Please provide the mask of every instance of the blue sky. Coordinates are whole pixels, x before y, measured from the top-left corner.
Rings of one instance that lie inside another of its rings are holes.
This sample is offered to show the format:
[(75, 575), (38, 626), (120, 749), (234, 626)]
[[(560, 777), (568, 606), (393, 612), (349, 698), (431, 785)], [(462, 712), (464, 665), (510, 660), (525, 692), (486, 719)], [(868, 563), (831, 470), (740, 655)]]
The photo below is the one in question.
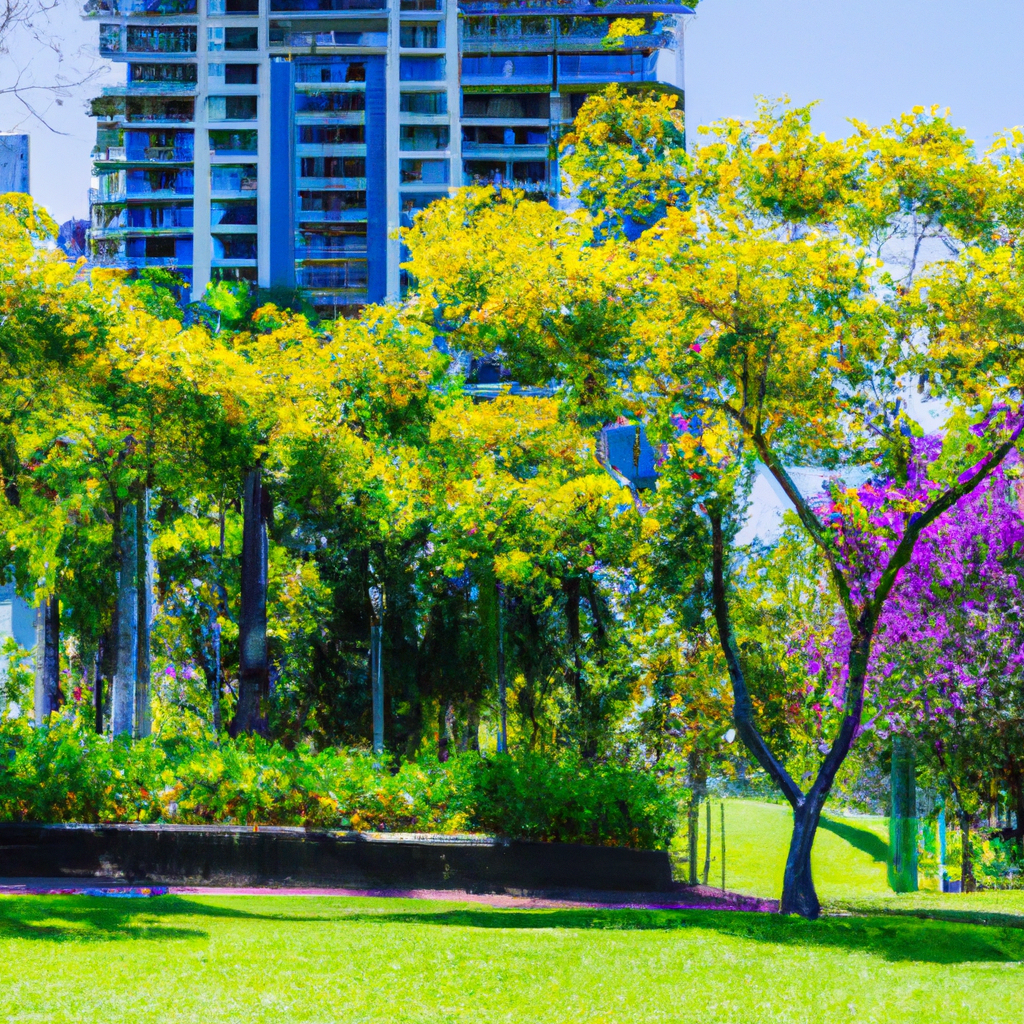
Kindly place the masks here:
[[(704, 0), (686, 30), (686, 101), (691, 140), (696, 127), (720, 117), (750, 115), (755, 95), (788, 96), (800, 104), (819, 99), (815, 124), (831, 135), (847, 133), (846, 117), (880, 123), (917, 104), (949, 106), (954, 118), (982, 145), (1000, 129), (1024, 122), (1024, 63), (1020, 56), (1024, 34), (1024, 3), (1019, 0), (976, 0), (971, 4), (932, 0)], [(0, 95), (0, 129), (31, 132), (33, 193), (61, 220), (86, 214), (94, 124), (85, 114), (85, 101), (96, 85), (70, 93), (59, 106), (43, 98), (49, 123), (64, 134), (58, 135), (33, 122), (15, 100)], [(67, 57), (83, 47), (95, 49), (96, 23), (80, 20), (76, 2), (68, 4), (51, 19), (52, 30), (62, 39)], [(39, 80), (47, 80), (58, 69), (57, 59), (25, 38), (13, 52), (23, 65), (29, 62)], [(0, 86), (9, 83), (13, 61), (0, 57)]]

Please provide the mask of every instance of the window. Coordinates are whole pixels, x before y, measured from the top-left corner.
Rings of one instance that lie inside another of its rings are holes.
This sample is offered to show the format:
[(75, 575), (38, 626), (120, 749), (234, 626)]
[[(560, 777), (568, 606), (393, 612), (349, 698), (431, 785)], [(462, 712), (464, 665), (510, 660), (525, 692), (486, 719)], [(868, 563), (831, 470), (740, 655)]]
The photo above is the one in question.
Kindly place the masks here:
[(445, 184), (449, 183), (449, 162), (445, 160), (400, 160), (400, 183)]
[(350, 144), (361, 144), (365, 142), (365, 125), (308, 126), (304, 125), (299, 127), (299, 144), (333, 145)]
[(211, 153), (215, 154), (232, 152), (237, 153), (256, 154), (258, 136), (256, 130), (229, 131), (225, 130), (210, 130), (209, 135)]
[(441, 57), (428, 58), (416, 57), (400, 57), (400, 80), (405, 81), (436, 81), (445, 79), (445, 59)]
[(438, 193), (411, 193), (403, 192), (400, 197), (401, 209), (401, 220), (402, 226), (411, 227), (415, 214), (439, 198)]
[(257, 280), (258, 268), (250, 267), (212, 267), (211, 272), (211, 279), (215, 282), (223, 281), (235, 283), (243, 282), (255, 284)]
[(550, 119), (550, 98), (548, 94), (526, 94), (468, 94), (463, 97), (463, 117), (539, 119)]
[(589, 97), (589, 93), (572, 93), (569, 95), (570, 101), (570, 110), (573, 120), (577, 116), (580, 110)]
[(211, 206), (211, 226), (224, 225), (257, 225), (257, 204), (246, 202), (224, 202), (212, 201)]
[(224, 29), (224, 49), (228, 51), (245, 51), (258, 49), (258, 27), (252, 27), (228, 28)]
[(258, 83), (258, 64), (227, 64), (224, 69), (224, 80), (227, 85), (253, 85)]
[(302, 232), (303, 257), (308, 258), (330, 258), (351, 253), (365, 254), (367, 247), (365, 224), (351, 224), (315, 232)]
[(365, 92), (317, 91), (315, 92), (297, 92), (295, 98), (295, 112), (340, 112), (361, 111), (365, 109)]
[(191, 161), (193, 157), (193, 132), (168, 129), (156, 129), (152, 130), (125, 130), (123, 141), (127, 160), (142, 160)]
[(409, 92), (400, 94), (400, 110), (405, 113), (428, 115), (443, 114), (447, 112), (447, 94), (443, 92)]
[(174, 258), (175, 254), (175, 238), (154, 237), (145, 239), (144, 244), (144, 256), (148, 258)]
[(483, 146), (546, 145), (548, 141), (548, 134), (546, 130), (521, 127), (475, 126), (463, 127), (463, 143), (468, 148)]
[(245, 165), (211, 165), (211, 187), (213, 191), (255, 191), (257, 186), (257, 165), (247, 164)]
[(99, 47), (101, 53), (106, 53), (119, 52), (121, 49), (121, 29), (119, 25), (115, 24), (101, 24), (99, 35)]
[(208, 116), (211, 121), (228, 120), (255, 120), (257, 116), (257, 97), (253, 96), (210, 96), (208, 100)]
[(259, 0), (208, 0), (208, 14), (213, 15), (252, 14), (259, 14)]
[(449, 143), (449, 126), (435, 125), (403, 125), (400, 129), (400, 150), (443, 150), (447, 148)]
[(182, 206), (169, 205), (153, 206), (141, 206), (133, 204), (127, 207), (127, 226), (135, 228), (191, 228), (193, 224), (193, 209), (192, 205)]
[(177, 169), (169, 167), (157, 169), (128, 169), (126, 177), (127, 195), (146, 195), (156, 192), (172, 192), (176, 194), (192, 194), (194, 185), (194, 175), (190, 168)]
[(213, 260), (257, 260), (257, 236), (249, 234), (238, 234), (234, 235), (212, 236), (213, 248)]
[(188, 122), (194, 120), (194, 99), (169, 100), (160, 98), (142, 97), (127, 97), (126, 117), (129, 122), (161, 121), (180, 122)]
[(302, 83), (331, 83), (364, 82), (366, 71), (364, 61), (333, 60), (325, 63), (311, 63), (297, 64), (295, 69), (296, 81)]
[(544, 183), (547, 178), (547, 164), (543, 161), (525, 161), (512, 163), (512, 180), (536, 183)]
[(400, 31), (400, 46), (404, 48), (436, 48), (443, 45), (443, 39), (439, 39), (439, 26), (435, 24), (414, 24), (401, 24)]
[(366, 162), (365, 157), (340, 157), (330, 156), (302, 158), (300, 164), (300, 176), (306, 178), (322, 177), (327, 178), (366, 178)]
[(197, 83), (197, 69), (195, 64), (164, 64), (146, 63), (146, 64), (129, 64), (130, 82), (160, 82), (192, 84)]
[(351, 210), (365, 210), (366, 204), (366, 191), (339, 191), (335, 192), (313, 191), (299, 191), (300, 211), (315, 212), (337, 212)]
[(400, 10), (405, 11), (435, 11), (443, 10), (442, 0), (401, 0)]

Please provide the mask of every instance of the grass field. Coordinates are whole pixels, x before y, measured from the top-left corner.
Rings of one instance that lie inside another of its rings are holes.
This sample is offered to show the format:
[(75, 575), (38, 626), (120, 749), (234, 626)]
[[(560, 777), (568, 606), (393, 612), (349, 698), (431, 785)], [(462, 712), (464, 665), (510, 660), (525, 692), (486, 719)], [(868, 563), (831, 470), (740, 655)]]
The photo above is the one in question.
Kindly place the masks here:
[[(91, 1024), (219, 1024), (365, 1022), (568, 1024), (687, 1022), (710, 1024), (885, 1022), (962, 1019), (983, 1024), (1019, 1024), (1024, 993), (1024, 893), (892, 895), (885, 884), (885, 821), (859, 818), (829, 822), (815, 845), (815, 872), (826, 907), (836, 913), (813, 923), (776, 916), (704, 911), (516, 910), (413, 900), (295, 897), (159, 897), (146, 901), (67, 896), (0, 896), (0, 1021)], [(726, 881), (729, 888), (764, 896), (778, 896), (788, 836), (789, 811), (776, 805), (726, 801)], [(721, 845), (716, 804), (713, 836), (716, 859)]]
[[(886, 874), (888, 831), (886, 818), (858, 816), (853, 818), (823, 818), (811, 857), (818, 895), (826, 901), (891, 895)], [(792, 814), (788, 806), (751, 801), (725, 800), (726, 865), (726, 887), (732, 890), (767, 898), (778, 898), (781, 892), (784, 868), (792, 825)], [(712, 860), (708, 884), (719, 885), (721, 878), (721, 833), (719, 804), (714, 802), (712, 818)], [(700, 848), (703, 868), (703, 831), (705, 819), (702, 813)]]
[(1019, 1023), (1024, 992), (1024, 918), (1011, 916), (1024, 905), (969, 899), (974, 909), (1008, 914), (996, 925), (895, 916), (834, 917), (811, 923), (774, 916), (718, 912), (664, 912), (576, 910), (512, 911), (424, 901), (295, 897), (162, 897), (146, 900), (0, 896), (0, 1019), (11, 1022), (126, 1024), (189, 1022), (423, 1022), (736, 1022), (917, 1022), (926, 1018)]

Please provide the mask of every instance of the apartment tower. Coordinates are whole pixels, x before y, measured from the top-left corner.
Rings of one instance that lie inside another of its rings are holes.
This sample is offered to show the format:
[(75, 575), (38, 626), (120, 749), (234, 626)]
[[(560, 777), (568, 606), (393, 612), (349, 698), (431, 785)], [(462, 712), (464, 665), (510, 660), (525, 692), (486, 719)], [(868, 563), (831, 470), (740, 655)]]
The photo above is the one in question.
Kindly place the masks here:
[[(562, 0), (90, 0), (85, 14), (99, 23), (99, 51), (126, 68), (124, 84), (105, 88), (91, 108), (97, 119), (96, 186), (90, 194), (91, 243), (95, 258), (124, 266), (173, 266), (199, 299), (210, 281), (245, 281), (265, 287), (301, 288), (323, 316), (348, 315), (366, 303), (398, 298), (404, 286), (397, 229), (428, 203), (465, 183), (508, 183), (546, 200), (559, 193), (557, 145), (587, 95), (613, 82), (683, 94), (682, 21), (692, 10), (677, 3), (592, 3)], [(643, 32), (610, 49), (604, 41), (612, 19), (643, 19)]]

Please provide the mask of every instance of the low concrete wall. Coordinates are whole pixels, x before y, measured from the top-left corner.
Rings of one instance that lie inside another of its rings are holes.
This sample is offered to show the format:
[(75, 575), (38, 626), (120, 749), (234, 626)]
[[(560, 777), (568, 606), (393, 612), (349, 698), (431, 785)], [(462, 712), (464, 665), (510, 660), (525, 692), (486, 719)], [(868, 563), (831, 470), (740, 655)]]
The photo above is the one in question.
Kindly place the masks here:
[(10, 877), (83, 878), (104, 877), (159, 884), (330, 886), (349, 888), (448, 888), (482, 892), (558, 889), (664, 892), (672, 887), (670, 863), (666, 852), (566, 844), (519, 842), (479, 837), (308, 831), (303, 828), (164, 825), (44, 825), (0, 824), (0, 875)]

